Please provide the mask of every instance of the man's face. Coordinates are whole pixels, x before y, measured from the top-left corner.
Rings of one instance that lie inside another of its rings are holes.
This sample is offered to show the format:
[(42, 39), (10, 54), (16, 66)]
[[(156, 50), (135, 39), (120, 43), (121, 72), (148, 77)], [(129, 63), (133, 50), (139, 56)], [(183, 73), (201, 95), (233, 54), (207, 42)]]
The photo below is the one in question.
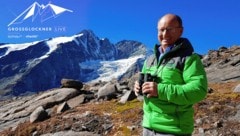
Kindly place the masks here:
[(177, 19), (172, 16), (164, 16), (163, 19), (162, 17), (158, 23), (158, 39), (161, 45), (166, 47), (174, 44), (180, 37), (182, 35), (183, 29), (179, 24), (177, 20)]

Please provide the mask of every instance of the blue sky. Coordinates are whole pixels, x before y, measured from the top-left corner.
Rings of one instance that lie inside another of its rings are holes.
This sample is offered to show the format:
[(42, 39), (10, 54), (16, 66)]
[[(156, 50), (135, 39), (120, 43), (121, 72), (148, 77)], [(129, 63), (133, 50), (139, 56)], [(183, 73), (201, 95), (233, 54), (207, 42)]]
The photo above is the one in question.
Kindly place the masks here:
[[(235, 45), (240, 45), (240, 18), (239, 14), (240, 4), (240, 0), (195, 0), (191, 1), (187, 0), (26, 0), (22, 1), (16, 0), (1, 0), (0, 19), (0, 43), (20, 43), (46, 39), (59, 36), (70, 36), (76, 34), (85, 29), (90, 29), (100, 38), (108, 38), (112, 43), (116, 43), (122, 40), (135, 40), (141, 42), (151, 48), (158, 42), (157, 37), (157, 20), (163, 15), (167, 13), (175, 13), (182, 17), (184, 28), (183, 36), (189, 39), (193, 45), (197, 53), (206, 54), (208, 50), (215, 50), (222, 46), (229, 47)], [(70, 10), (74, 12), (65, 12), (54, 18), (52, 18), (44, 22), (40, 22), (38, 18), (32, 22), (31, 19), (26, 20), (20, 24), (15, 24), (8, 26), (8, 24), (16, 18), (34, 2), (45, 5), (50, 3)], [(14, 27), (14, 29), (21, 27), (51, 27), (53, 31), (10, 31), (8, 27)]]

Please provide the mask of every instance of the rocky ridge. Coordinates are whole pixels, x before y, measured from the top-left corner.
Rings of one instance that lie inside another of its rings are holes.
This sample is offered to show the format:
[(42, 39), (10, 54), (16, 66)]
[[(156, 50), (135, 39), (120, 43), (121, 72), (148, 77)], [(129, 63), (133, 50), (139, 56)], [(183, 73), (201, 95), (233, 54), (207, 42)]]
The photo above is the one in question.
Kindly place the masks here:
[(204, 56), (202, 60), (205, 67), (206, 72), (207, 72), (208, 79), (210, 82), (214, 82), (233, 81), (239, 81), (240, 79), (240, 46), (236, 46), (238, 45), (227, 48), (227, 47), (222, 46), (224, 47), (221, 47), (217, 50), (210, 50), (207, 55)]

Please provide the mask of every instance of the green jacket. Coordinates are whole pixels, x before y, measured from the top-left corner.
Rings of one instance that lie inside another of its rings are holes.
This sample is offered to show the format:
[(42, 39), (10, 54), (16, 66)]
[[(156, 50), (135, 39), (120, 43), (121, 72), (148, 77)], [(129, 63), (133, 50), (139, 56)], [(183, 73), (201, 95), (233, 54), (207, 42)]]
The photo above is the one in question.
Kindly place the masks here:
[(158, 83), (158, 97), (152, 97), (150, 98), (144, 97), (144, 101), (143, 108), (144, 112), (143, 119), (143, 127), (155, 130), (156, 131), (169, 133), (176, 134), (191, 134), (194, 129), (194, 122), (193, 118), (194, 114), (193, 105), (198, 102), (205, 98), (207, 91), (207, 80), (205, 71), (199, 56), (193, 53), (193, 49), (191, 43), (185, 38), (180, 38), (175, 44), (171, 51), (163, 55), (159, 61), (158, 58), (159, 56), (158, 45), (156, 45), (154, 55), (150, 56), (144, 63), (142, 71), (144, 73), (151, 73), (151, 75), (155, 75), (157, 77), (155, 81)]

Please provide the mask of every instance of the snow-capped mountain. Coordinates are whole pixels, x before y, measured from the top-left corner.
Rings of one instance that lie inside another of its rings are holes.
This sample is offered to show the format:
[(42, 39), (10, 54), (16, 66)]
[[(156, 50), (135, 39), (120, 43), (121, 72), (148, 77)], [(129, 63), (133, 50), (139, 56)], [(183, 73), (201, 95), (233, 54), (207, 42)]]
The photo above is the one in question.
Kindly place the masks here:
[(70, 37), (58, 37), (36, 42), (19, 44), (0, 44), (0, 71), (1, 69), (0, 78), (0, 95), (6, 94), (17, 95), (27, 92), (37, 92), (60, 86), (60, 82), (62, 78), (69, 78), (79, 80), (85, 82), (97, 80), (108, 81), (114, 78), (118, 79), (124, 76), (126, 77), (125, 72), (129, 76), (130, 71), (135, 73), (142, 65), (142, 63), (147, 51), (144, 45), (136, 41), (121, 41), (113, 45), (107, 38), (103, 39), (98, 38), (91, 30), (84, 30), (80, 33)]

